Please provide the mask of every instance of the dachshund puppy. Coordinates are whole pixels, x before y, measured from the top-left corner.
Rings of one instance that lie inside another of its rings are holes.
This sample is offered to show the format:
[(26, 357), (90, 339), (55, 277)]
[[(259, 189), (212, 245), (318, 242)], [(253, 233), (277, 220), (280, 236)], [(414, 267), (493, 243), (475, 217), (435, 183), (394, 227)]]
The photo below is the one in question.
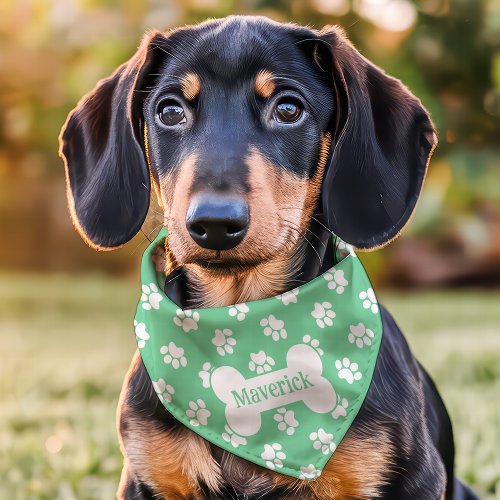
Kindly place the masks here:
[[(163, 211), (167, 234), (166, 294), (182, 308), (223, 306), (280, 294), (316, 277), (333, 266), (331, 231), (360, 250), (376, 249), (396, 238), (414, 212), (437, 136), (427, 112), (406, 87), (361, 56), (338, 27), (326, 27), (320, 31), (258, 17), (233, 16), (163, 33), (155, 31), (146, 35), (136, 54), (83, 98), (69, 116), (60, 136), (60, 153), (65, 163), (69, 209), (76, 229), (88, 245), (97, 250), (112, 250), (129, 241), (140, 229), (148, 212), (151, 184)], [(218, 448), (179, 423), (160, 403), (139, 355), (135, 355), (123, 386), (118, 412), (118, 428), (125, 460), (118, 496), (125, 499), (274, 498), (324, 499), (455, 499), (476, 498), (454, 475), (454, 446), (450, 420), (433, 383), (412, 354), (393, 318), (382, 308), (384, 334), (372, 383), (360, 412), (320, 477), (307, 482), (268, 470)]]

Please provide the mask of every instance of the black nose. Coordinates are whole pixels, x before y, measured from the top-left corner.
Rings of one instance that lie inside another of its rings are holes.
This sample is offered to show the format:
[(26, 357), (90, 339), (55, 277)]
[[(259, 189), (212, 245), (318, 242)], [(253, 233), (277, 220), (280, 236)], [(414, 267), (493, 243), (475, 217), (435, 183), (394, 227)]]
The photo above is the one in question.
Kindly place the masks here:
[(190, 235), (197, 244), (204, 248), (215, 250), (227, 250), (235, 247), (242, 241), (248, 229), (249, 219), (248, 206), (242, 199), (220, 195), (198, 195), (191, 202), (186, 218), (186, 226)]

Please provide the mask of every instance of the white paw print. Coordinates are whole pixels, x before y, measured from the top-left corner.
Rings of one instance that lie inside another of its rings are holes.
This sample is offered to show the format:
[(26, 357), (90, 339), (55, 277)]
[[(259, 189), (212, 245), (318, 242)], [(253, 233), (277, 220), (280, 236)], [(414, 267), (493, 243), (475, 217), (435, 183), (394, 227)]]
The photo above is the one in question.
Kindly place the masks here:
[(286, 454), (282, 450), (282, 445), (278, 443), (274, 443), (270, 444), (264, 444), (264, 451), (260, 457), (266, 461), (266, 465), (269, 469), (282, 468), (283, 464), (282, 460), (286, 458)]
[(357, 257), (356, 253), (355, 255), (354, 247), (351, 245), (342, 241), (338, 241), (337, 245), (340, 255), (345, 256), (350, 255), (353, 257)]
[(322, 453), (326, 455), (330, 452), (335, 452), (336, 446), (333, 440), (333, 434), (327, 433), (323, 428), (319, 428), (317, 432), (313, 432), (308, 436), (313, 441), (313, 448), (317, 450), (321, 449)]
[(345, 397), (341, 399), (339, 395), (338, 397), (338, 401), (336, 407), (331, 414), (332, 416), (335, 420), (339, 418), (339, 417), (343, 417), (347, 416), (348, 401)]
[(362, 349), (365, 345), (368, 346), (372, 345), (372, 340), (374, 336), (374, 332), (371, 330), (366, 328), (364, 324), (360, 322), (356, 325), (350, 325), (350, 332), (348, 336), (348, 340), (351, 344), (355, 343), (358, 348)]
[(275, 363), (274, 359), (266, 354), (266, 353), (262, 350), (257, 353), (251, 353), (250, 356), (249, 369), (253, 372), (260, 374), (271, 371)]
[(188, 309), (187, 310), (177, 309), (176, 312), (176, 317), (173, 318), (173, 321), (177, 326), (182, 327), (183, 331), (187, 333), (191, 330), (198, 330), (199, 313)]
[(233, 317), (236, 316), (236, 317), (238, 321), (242, 321), (244, 320), (246, 315), (249, 311), (249, 307), (244, 303), (240, 303), (232, 306), (229, 309), (229, 315)]
[(367, 290), (359, 293), (359, 297), (363, 302), (362, 304), (364, 309), (370, 309), (373, 314), (377, 314), (379, 312), (379, 308), (375, 294), (372, 288), (368, 288)]
[(144, 284), (142, 286), (142, 295), (141, 293), (142, 308), (146, 310), (159, 309), (159, 304), (163, 298), (158, 289), (157, 285), (154, 283), (150, 283), (150, 285), (148, 286)]
[(236, 340), (232, 336), (232, 331), (226, 328), (222, 330), (218, 329), (215, 330), (215, 336), (211, 341), (214, 346), (216, 346), (217, 352), (222, 356), (233, 353), (233, 347), (236, 343)]
[(351, 385), (356, 379), (356, 381), (361, 379), (362, 375), (358, 370), (358, 364), (354, 362), (351, 363), (349, 359), (346, 357), (341, 361), (336, 359), (335, 366), (338, 371), (338, 378), (346, 380)]
[(280, 339), (287, 339), (287, 333), (284, 327), (284, 321), (277, 319), (274, 315), (270, 315), (266, 318), (264, 318), (260, 321), (260, 325), (264, 327), (264, 334), (267, 336), (271, 336), (274, 341), (278, 341)]
[(299, 423), (296, 419), (293, 410), (287, 410), (283, 407), (277, 409), (277, 413), (275, 413), (273, 417), (276, 422), (278, 422), (278, 429), (281, 431), (286, 431), (286, 434), (292, 436), (295, 432), (295, 428), (298, 427)]
[(334, 268), (329, 272), (325, 273), (324, 278), (328, 283), (328, 289), (335, 290), (337, 294), (341, 294), (345, 292), (345, 288), (348, 284), (348, 280), (345, 278), (343, 270), (337, 270)]
[(279, 300), (286, 306), (291, 303), (297, 303), (298, 299), (297, 298), (300, 289), (296, 288), (294, 289), (286, 292), (275, 297)]
[(202, 384), (204, 388), (209, 388), (210, 386), (210, 375), (212, 366), (210, 362), (205, 362), (202, 366), (202, 370), (198, 372), (199, 377), (202, 379)]
[(134, 321), (134, 327), (138, 346), (141, 350), (146, 345), (146, 341), (149, 340), (150, 336), (147, 332), (145, 323), (138, 323), (135, 319)]
[(315, 468), (313, 464), (309, 464), (308, 466), (301, 466), (300, 469), (301, 473), (299, 477), (301, 479), (314, 479), (318, 477), (321, 473), (321, 471)]
[(312, 317), (316, 319), (317, 326), (321, 328), (325, 328), (325, 326), (333, 326), (333, 320), (336, 316), (335, 312), (331, 309), (332, 305), (328, 302), (324, 302), (320, 303), (315, 301), (314, 309), (311, 313)]
[(167, 364), (171, 364), (174, 369), (178, 369), (180, 366), (185, 367), (187, 364), (187, 360), (184, 354), (184, 349), (175, 345), (175, 343), (171, 341), (167, 346), (161, 346), (160, 353), (164, 355), (164, 362)]
[(189, 409), (185, 411), (186, 416), (190, 418), (190, 424), (193, 426), (197, 426), (201, 425), (206, 426), (211, 413), (206, 407), (206, 405), (204, 401), (200, 399), (196, 401), (189, 401)]
[(175, 392), (174, 388), (170, 385), (166, 383), (164, 379), (160, 378), (157, 382), (153, 381), (153, 387), (155, 391), (161, 400), (165, 402), (172, 402), (172, 396)]
[(312, 339), (311, 335), (306, 334), (308, 335), (304, 335), (302, 339), (304, 343), (309, 345), (314, 348), (317, 353), (322, 356), (324, 353), (323, 349), (319, 348), (320, 342), (316, 339)]
[(227, 442), (231, 444), (234, 448), (238, 448), (240, 445), (244, 445), (248, 444), (246, 438), (241, 436), (236, 433), (227, 425), (225, 425), (225, 432), (222, 433), (222, 438)]

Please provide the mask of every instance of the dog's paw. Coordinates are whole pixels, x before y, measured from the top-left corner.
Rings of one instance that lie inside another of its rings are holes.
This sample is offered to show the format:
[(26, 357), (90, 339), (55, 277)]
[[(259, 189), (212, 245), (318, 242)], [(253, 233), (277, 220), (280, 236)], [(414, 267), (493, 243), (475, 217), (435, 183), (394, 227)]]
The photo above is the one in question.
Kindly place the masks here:
[(353, 382), (361, 379), (362, 375), (358, 370), (358, 364), (354, 362), (351, 363), (349, 359), (346, 357), (341, 361), (336, 359), (335, 366), (338, 371), (338, 378), (346, 380), (350, 384), (354, 383)]

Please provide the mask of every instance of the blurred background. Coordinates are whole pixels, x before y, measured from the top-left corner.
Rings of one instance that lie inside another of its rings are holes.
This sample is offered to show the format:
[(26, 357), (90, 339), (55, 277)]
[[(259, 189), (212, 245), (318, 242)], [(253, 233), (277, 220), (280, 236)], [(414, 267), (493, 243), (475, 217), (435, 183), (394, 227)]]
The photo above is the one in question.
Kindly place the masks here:
[(388, 248), (362, 256), (382, 300), (387, 304), (408, 337), (412, 349), (436, 380), (454, 422), (459, 474), (484, 498), (500, 499), (500, 206), (500, 4), (499, 0), (142, 0), (0, 0), (0, 310), (0, 498), (113, 499), (121, 466), (113, 415), (122, 381), (135, 346), (131, 323), (138, 294), (138, 261), (154, 223), (148, 219), (141, 233), (125, 247), (112, 253), (96, 253), (86, 247), (72, 228), (66, 206), (63, 167), (57, 155), (57, 136), (68, 112), (85, 93), (134, 53), (144, 31), (152, 27), (163, 29), (229, 14), (261, 14), (280, 21), (291, 21), (319, 28), (326, 24), (341, 24), (360, 51), (390, 74), (403, 80), (431, 112), (440, 138), (416, 214), (406, 233)]

